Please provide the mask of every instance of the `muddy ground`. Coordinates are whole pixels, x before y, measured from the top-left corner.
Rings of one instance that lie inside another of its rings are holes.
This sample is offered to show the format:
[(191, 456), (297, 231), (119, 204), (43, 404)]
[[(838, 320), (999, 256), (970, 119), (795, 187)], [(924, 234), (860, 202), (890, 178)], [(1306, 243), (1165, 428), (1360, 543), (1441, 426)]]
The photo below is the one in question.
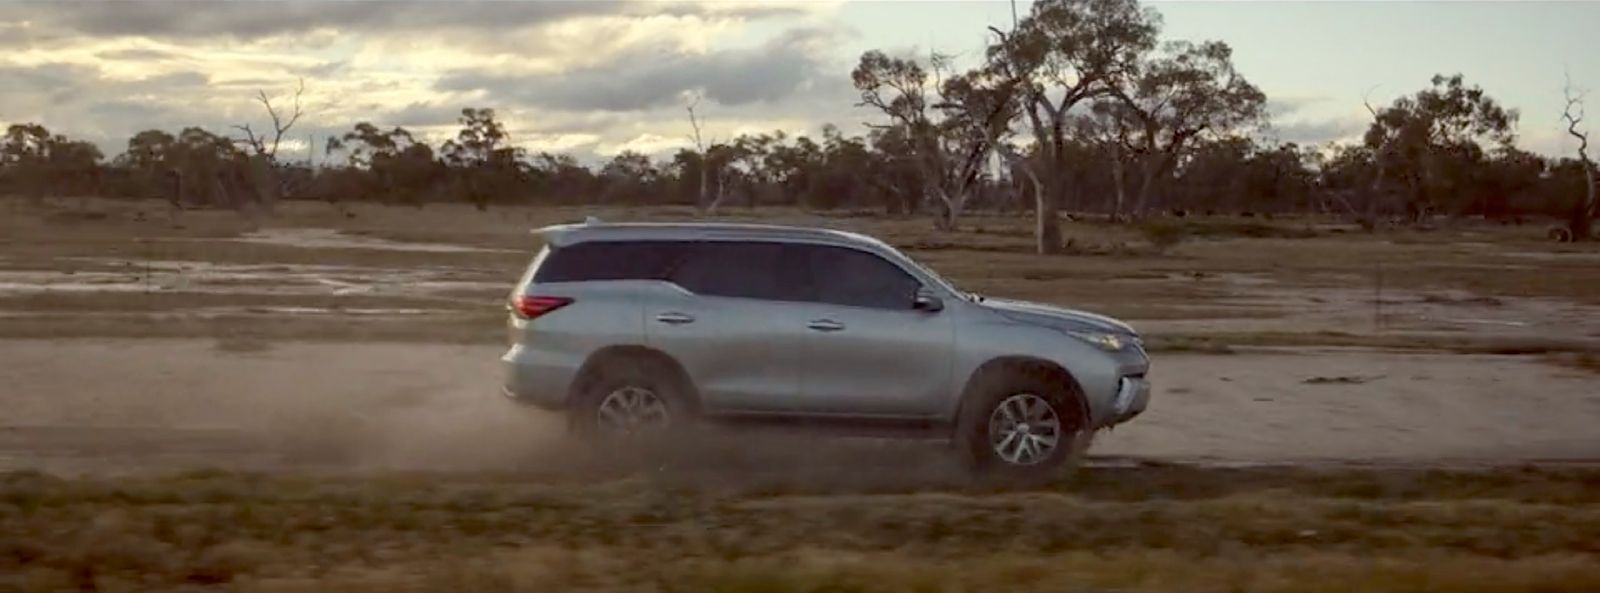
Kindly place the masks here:
[(972, 481), (941, 443), (833, 440), (778, 433), (715, 433), (635, 459), (597, 456), (564, 440), (560, 417), (506, 403), (497, 393), (505, 294), (537, 244), (528, 228), (598, 214), (609, 220), (687, 219), (688, 210), (402, 208), (288, 203), (270, 219), (251, 221), (226, 212), (169, 212), (157, 203), (9, 202), (0, 220), (0, 591), (207, 589), (254, 591), (1001, 591), (1600, 591), (1600, 500), (1600, 250), (1540, 242), (1540, 229), (1463, 223), (1430, 232), (1363, 233), (1323, 221), (1200, 221), (1189, 241), (1161, 253), (1130, 228), (1069, 222), (1067, 256), (1032, 255), (1026, 217), (970, 216), (959, 233), (933, 233), (927, 220), (786, 211), (733, 212), (722, 219), (823, 224), (880, 235), (973, 291), (1095, 310), (1125, 318), (1146, 334), (1154, 356), (1155, 397), (1147, 414), (1098, 438), (1084, 463), (1055, 482), (1023, 488)]
[[(197, 466), (266, 469), (346, 464), (382, 468), (516, 468), (537, 462), (540, 444), (558, 440), (559, 420), (499, 400), (495, 362), (503, 339), (503, 297), (537, 244), (530, 227), (586, 217), (589, 211), (554, 209), (480, 213), (452, 207), (352, 209), (350, 217), (318, 204), (290, 204), (269, 221), (248, 221), (228, 212), (169, 213), (150, 203), (63, 202), (13, 206), (0, 235), (0, 372), (7, 412), (0, 421), (0, 467), (57, 470), (174, 469)], [(1600, 342), (1600, 259), (1595, 251), (1539, 243), (1534, 229), (1469, 226), (1430, 233), (1367, 235), (1307, 222), (1250, 223), (1269, 237), (1196, 238), (1165, 254), (1149, 250), (1130, 228), (1069, 224), (1077, 253), (1053, 258), (1029, 254), (1026, 218), (971, 217), (962, 233), (935, 233), (918, 220), (760, 211), (752, 219), (848, 227), (886, 237), (967, 288), (999, 296), (1029, 298), (1121, 315), (1147, 334), (1154, 352), (1155, 400), (1147, 416), (1099, 438), (1093, 454), (1119, 458), (1256, 462), (1345, 461), (1414, 463), (1580, 461), (1600, 459), (1600, 385), (1593, 354)], [(682, 219), (690, 213), (667, 209), (603, 212), (610, 219)], [(1272, 238), (1287, 228), (1298, 238)]]

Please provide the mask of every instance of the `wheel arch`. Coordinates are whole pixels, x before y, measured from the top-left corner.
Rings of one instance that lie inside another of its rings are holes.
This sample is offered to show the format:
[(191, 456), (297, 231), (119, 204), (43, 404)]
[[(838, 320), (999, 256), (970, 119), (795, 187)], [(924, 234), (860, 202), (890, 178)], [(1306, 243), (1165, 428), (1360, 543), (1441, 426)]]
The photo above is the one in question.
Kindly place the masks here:
[(689, 405), (698, 410), (701, 405), (700, 395), (694, 383), (683, 366), (673, 357), (659, 350), (641, 345), (613, 345), (596, 350), (587, 357), (575, 375), (568, 389), (568, 401), (574, 401), (595, 381), (601, 377), (603, 372), (608, 366), (620, 364), (654, 364), (665, 370), (678, 385)]
[(952, 416), (953, 424), (959, 428), (961, 416), (969, 403), (973, 401), (987, 388), (1006, 377), (1022, 373), (1040, 374), (1049, 382), (1062, 385), (1065, 389), (1065, 395), (1077, 404), (1079, 426), (1087, 428), (1092, 422), (1092, 416), (1082, 386), (1072, 373), (1060, 364), (1042, 358), (1020, 355), (1006, 355), (992, 358), (975, 368), (965, 383)]

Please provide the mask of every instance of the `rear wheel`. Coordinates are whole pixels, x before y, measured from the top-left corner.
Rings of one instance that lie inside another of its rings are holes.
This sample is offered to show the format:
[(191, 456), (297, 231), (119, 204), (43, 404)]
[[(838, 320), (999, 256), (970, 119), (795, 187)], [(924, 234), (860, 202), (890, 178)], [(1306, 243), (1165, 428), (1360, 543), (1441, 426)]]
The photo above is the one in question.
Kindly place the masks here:
[(1079, 452), (1086, 442), (1081, 402), (1074, 386), (1051, 380), (1044, 374), (1020, 369), (982, 384), (964, 407), (958, 422), (957, 444), (973, 468), (983, 474), (996, 477), (1035, 480), (1049, 478)]
[(667, 364), (650, 358), (626, 357), (606, 362), (583, 381), (569, 415), (569, 430), (582, 437), (610, 441), (625, 441), (651, 438), (684, 428), (693, 422), (694, 411), (688, 400), (686, 387)]

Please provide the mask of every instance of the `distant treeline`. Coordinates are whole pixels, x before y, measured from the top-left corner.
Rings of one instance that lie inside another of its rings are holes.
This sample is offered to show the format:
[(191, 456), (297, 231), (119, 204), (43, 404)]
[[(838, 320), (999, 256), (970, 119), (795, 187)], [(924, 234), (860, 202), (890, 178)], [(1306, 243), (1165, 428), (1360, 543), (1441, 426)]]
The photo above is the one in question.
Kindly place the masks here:
[[(467, 201), (480, 206), (550, 204), (792, 205), (813, 208), (878, 208), (889, 214), (914, 213), (928, 206), (919, 171), (885, 133), (851, 138), (829, 128), (820, 140), (776, 133), (744, 136), (710, 148), (708, 158), (686, 149), (665, 160), (627, 151), (598, 167), (587, 167), (568, 154), (527, 153), (492, 141), (446, 143), (440, 150), (416, 140), (403, 128), (383, 130), (365, 122), (331, 144), (335, 161), (312, 169), (306, 162), (278, 163), (290, 199), (411, 204)], [(1366, 212), (1372, 202), (1380, 214), (1397, 216), (1427, 208), (1442, 213), (1496, 217), (1563, 214), (1584, 192), (1584, 170), (1575, 158), (1550, 159), (1510, 147), (1454, 153), (1415, 171), (1397, 163), (1384, 173), (1398, 182), (1386, 190), (1372, 188), (1378, 170), (1368, 146), (1301, 147), (1294, 144), (1266, 145), (1246, 137), (1234, 136), (1200, 143), (1167, 175), (1159, 177), (1151, 191), (1161, 209), (1197, 212)], [(249, 183), (248, 156), (229, 139), (195, 127), (174, 134), (150, 129), (130, 138), (125, 152), (107, 161), (95, 145), (52, 134), (40, 125), (11, 125), (0, 147), (0, 196), (92, 195), (175, 200), (187, 206), (232, 207), (227, 191)], [(1062, 206), (1076, 212), (1111, 213), (1117, 165), (1107, 152), (1076, 146), (1078, 156), (1070, 161), (1071, 195)], [(999, 165), (983, 173), (970, 208), (1032, 210), (1029, 185)], [(471, 109), (465, 139), (479, 126), (498, 126), (490, 109)], [(706, 171), (707, 200), (702, 201), (701, 172)]]
[[(1373, 117), (1361, 141), (1315, 146), (1264, 141), (1266, 96), (1234, 68), (1225, 42), (1161, 42), (1159, 15), (1131, 0), (1040, 0), (1012, 31), (995, 33), (981, 65), (959, 72), (940, 54), (923, 61), (868, 51), (851, 74), (862, 104), (881, 112), (865, 135), (853, 136), (826, 125), (819, 137), (758, 133), (680, 150), (666, 159), (626, 151), (597, 166), (587, 166), (568, 154), (529, 153), (514, 144), (492, 109), (464, 108), (457, 137), (433, 147), (402, 128), (362, 121), (317, 149), (325, 156), (321, 165), (279, 160), (261, 137), (231, 138), (204, 129), (148, 130), (129, 138), (124, 152), (107, 161), (96, 147), (29, 124), (11, 125), (0, 148), (0, 193), (26, 195), (93, 194), (133, 198), (160, 197), (184, 206), (228, 206), (291, 199), (408, 204), (467, 201), (485, 209), (503, 204), (690, 204), (705, 208), (778, 204), (818, 209), (875, 208), (889, 214), (931, 213), (946, 227), (972, 208), (1101, 213), (1117, 218), (1178, 211), (1201, 213), (1289, 212), (1339, 214), (1362, 222), (1443, 214), (1497, 218), (1543, 215), (1573, 219), (1594, 215), (1583, 159), (1544, 157), (1516, 148), (1516, 114), (1458, 76), (1434, 76), (1429, 85), (1386, 106), (1368, 106)], [(1050, 251), (1060, 243), (1053, 216), (1039, 216), (1039, 250)], [(689, 119), (698, 140), (701, 121)]]

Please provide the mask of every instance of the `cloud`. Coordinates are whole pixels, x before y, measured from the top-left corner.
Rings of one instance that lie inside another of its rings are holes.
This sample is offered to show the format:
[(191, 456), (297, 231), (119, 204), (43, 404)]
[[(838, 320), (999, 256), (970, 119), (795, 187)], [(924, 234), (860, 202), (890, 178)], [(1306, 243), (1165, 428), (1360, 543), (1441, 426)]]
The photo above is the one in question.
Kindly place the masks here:
[(125, 48), (98, 52), (94, 56), (102, 60), (113, 61), (127, 61), (144, 62), (165, 61), (183, 57), (178, 53), (165, 50), (146, 48)]
[(1284, 96), (1282, 97), (1270, 97), (1266, 103), (1265, 110), (1269, 117), (1280, 118), (1292, 115), (1317, 105), (1328, 102), (1331, 98), (1324, 96)]
[(1335, 141), (1349, 139), (1362, 133), (1366, 126), (1366, 121), (1359, 117), (1352, 115), (1319, 119), (1297, 120), (1286, 122), (1272, 122), (1269, 133), (1284, 142), (1292, 142), (1303, 145), (1319, 145)]
[(132, 36), (173, 39), (228, 38), (247, 40), (326, 29), (375, 34), (399, 34), (446, 29), (466, 29), (488, 33), (511, 30), (583, 16), (662, 14), (677, 16), (712, 16), (728, 18), (760, 18), (817, 10), (803, 2), (714, 2), (568, 1), (521, 2), (465, 0), (431, 0), (342, 2), (306, 1), (151, 0), (139, 1), (9, 3), (0, 7), (0, 21), (24, 21), (38, 27), (96, 36)]
[(421, 126), (454, 125), (461, 114), (462, 106), (437, 103), (414, 102), (397, 109), (381, 113), (376, 119), (382, 121), (384, 126), (416, 127)]
[(602, 140), (598, 134), (588, 133), (554, 134), (537, 133), (526, 134), (514, 139), (518, 145), (526, 148), (531, 152), (569, 153), (579, 149), (591, 149)]
[(386, 128), (402, 126), (432, 145), (454, 136), (462, 107), (493, 107), (518, 146), (570, 153), (589, 161), (626, 149), (666, 153), (687, 141), (688, 125), (683, 108), (686, 92), (702, 93), (707, 138), (728, 139), (743, 131), (806, 130), (828, 120), (850, 124), (849, 104), (848, 64), (830, 63), (845, 31), (828, 13), (837, 3), (732, 1), (507, 3), (454, 1), (333, 3), (279, 2), (155, 2), (140, 3), (0, 3), (0, 109), (7, 121), (40, 122), (56, 132), (95, 142), (110, 156), (120, 152), (129, 134), (154, 127), (174, 132), (191, 125), (228, 135), (237, 124), (267, 125), (256, 92), (265, 91), (281, 109), (292, 95), (296, 78), (305, 77), (305, 116), (291, 133), (295, 142), (341, 134), (361, 120)]
[(85, 112), (94, 118), (102, 121), (121, 122), (140, 128), (161, 128), (163, 123), (181, 120), (181, 111), (170, 106), (143, 101), (121, 100), (109, 100), (90, 103), (85, 107)]
[(663, 154), (677, 149), (687, 147), (691, 144), (688, 138), (680, 137), (669, 137), (646, 132), (620, 142), (597, 145), (594, 151), (595, 155), (614, 155), (625, 151), (653, 155)]
[(98, 68), (80, 64), (57, 62), (52, 62), (30, 66), (0, 65), (0, 93), (13, 94), (52, 93), (74, 88), (86, 80), (98, 77), (99, 72)]
[(690, 53), (657, 46), (638, 48), (604, 65), (547, 75), (519, 76), (481, 70), (458, 71), (443, 76), (436, 85), (441, 91), (481, 91), (492, 100), (509, 101), (542, 108), (564, 110), (639, 111), (681, 104), (689, 93), (703, 93), (706, 98), (726, 107), (779, 101), (828, 78), (823, 75), (827, 67), (819, 49), (829, 35), (825, 31), (796, 28), (758, 47), (715, 50), (707, 53)]

